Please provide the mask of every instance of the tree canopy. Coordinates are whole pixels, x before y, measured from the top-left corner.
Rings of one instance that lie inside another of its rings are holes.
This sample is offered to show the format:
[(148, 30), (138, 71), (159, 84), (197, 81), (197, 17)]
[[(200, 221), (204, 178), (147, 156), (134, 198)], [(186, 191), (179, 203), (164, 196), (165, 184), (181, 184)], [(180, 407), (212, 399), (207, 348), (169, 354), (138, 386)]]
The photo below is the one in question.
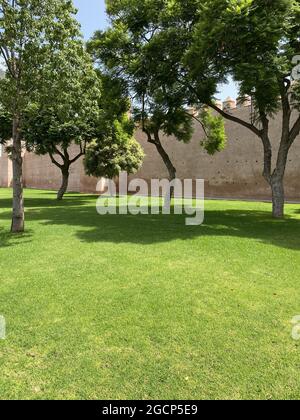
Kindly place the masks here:
[(0, 54), (6, 65), (6, 77), (0, 83), (2, 108), (12, 117), (12, 144), (10, 148), (13, 165), (13, 201), (12, 232), (22, 232), (24, 228), (24, 210), (22, 168), (22, 133), (25, 111), (31, 102), (33, 102), (46, 82), (56, 78), (61, 68), (60, 52), (64, 49), (65, 45), (79, 37), (79, 25), (74, 16), (76, 11), (71, 0), (0, 0)]
[(122, 120), (115, 120), (110, 124), (106, 128), (102, 133), (99, 133), (97, 139), (92, 142), (87, 148), (86, 155), (84, 161), (86, 172), (89, 176), (94, 176), (99, 178), (104, 177), (110, 179), (116, 177), (122, 172), (133, 173), (139, 170), (143, 161), (144, 155), (142, 148), (133, 136), (133, 128), (125, 113)]
[[(213, 112), (212, 119), (217, 114), (248, 129), (262, 141), (264, 153), (264, 177), (271, 187), (273, 196), (273, 213), (275, 217), (283, 216), (284, 194), (283, 182), (288, 153), (300, 130), (299, 101), (299, 81), (292, 82), (291, 76), (295, 65), (292, 58), (300, 51), (299, 37), (300, 29), (299, 11), (300, 7), (299, 0), (156, 0), (152, 1), (136, 0), (131, 1), (123, 0), (118, 1), (108, 0), (107, 6), (112, 26), (105, 34), (97, 33), (91, 43), (95, 51), (99, 51), (97, 58), (104, 61), (109, 68), (114, 68), (116, 72), (123, 73), (131, 88), (141, 94), (147, 85), (152, 90), (162, 89), (168, 99), (169, 92), (182, 92), (186, 105), (195, 106), (205, 112), (200, 114), (202, 124), (210, 126), (209, 146), (217, 144), (211, 136), (222, 135), (222, 130), (217, 129), (220, 119), (213, 123), (206, 110), (208, 106)], [(241, 98), (251, 96), (252, 104), (248, 119), (244, 120), (233, 114), (219, 108), (215, 103), (219, 84), (227, 81), (231, 76), (239, 85)], [(281, 110), (283, 115), (282, 132), (279, 137), (280, 146), (276, 159), (276, 165), (272, 167), (274, 148), (269, 129), (271, 118)]]
[[(203, 132), (210, 135), (200, 144), (212, 154), (223, 149), (225, 144), (226, 138), (222, 119), (216, 117), (212, 114), (206, 113), (206, 118), (201, 119), (204, 114), (204, 109), (196, 114), (200, 117), (196, 119), (194, 113), (189, 111), (195, 104), (194, 98), (178, 78), (178, 69), (169, 62), (170, 56), (169, 52), (163, 59), (162, 55), (165, 48), (165, 41), (161, 36), (163, 32), (174, 20), (171, 13), (165, 14), (167, 7), (167, 2), (159, 1), (135, 1), (131, 2), (123, 1), (117, 2), (107, 1), (107, 10), (112, 26), (105, 32), (97, 31), (89, 44), (89, 49), (100, 68), (112, 75), (116, 75), (123, 80), (132, 98), (135, 120), (146, 134), (148, 141), (156, 147), (168, 170), (170, 179), (174, 179), (176, 175), (176, 169), (173, 164), (161, 141), (161, 135), (168, 137), (174, 136), (177, 140), (187, 143), (191, 140), (196, 122), (202, 125), (209, 123)], [(174, 47), (173, 53), (177, 52), (177, 62), (181, 57), (181, 48)], [(188, 16), (192, 16), (190, 9)], [(184, 35), (188, 38), (188, 33)]]

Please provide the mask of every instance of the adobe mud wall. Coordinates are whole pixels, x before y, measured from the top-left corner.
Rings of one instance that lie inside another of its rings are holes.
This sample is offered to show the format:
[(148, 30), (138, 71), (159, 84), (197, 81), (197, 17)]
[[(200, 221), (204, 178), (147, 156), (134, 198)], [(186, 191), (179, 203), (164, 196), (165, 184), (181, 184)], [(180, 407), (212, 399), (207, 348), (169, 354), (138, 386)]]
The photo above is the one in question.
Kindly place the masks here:
[[(263, 161), (263, 151), (261, 141), (247, 129), (237, 124), (226, 121), (226, 128), (228, 140), (226, 150), (211, 157), (201, 149), (200, 142), (204, 135), (201, 127), (197, 125), (190, 145), (183, 144), (172, 138), (164, 138), (163, 143), (177, 169), (177, 178), (201, 178), (205, 179), (206, 196), (218, 198), (236, 198), (267, 199), (271, 198), (269, 186), (262, 177)], [(59, 169), (52, 164), (48, 156), (40, 157), (26, 153), (24, 157), (24, 185), (29, 188), (50, 189), (57, 190), (61, 181)], [(166, 178), (168, 174), (164, 165), (154, 146), (147, 143), (146, 136), (140, 131), (136, 131), (136, 137), (146, 152), (146, 157), (142, 168), (135, 176), (149, 181), (154, 178)], [(285, 182), (286, 196), (288, 200), (300, 200), (300, 138), (298, 137), (291, 149), (288, 162)], [(69, 187), (70, 191), (86, 192), (96, 193), (97, 179), (85, 176), (81, 159), (72, 166)], [(5, 187), (10, 186), (12, 177), (11, 163), (3, 153), (0, 159), (0, 186)], [(274, 149), (274, 160), (276, 156), (280, 135), (281, 119), (279, 114), (276, 119), (271, 122), (271, 136)], [(250, 105), (229, 111), (240, 118), (249, 119), (251, 110)], [(74, 145), (73, 154), (77, 153), (77, 149)]]

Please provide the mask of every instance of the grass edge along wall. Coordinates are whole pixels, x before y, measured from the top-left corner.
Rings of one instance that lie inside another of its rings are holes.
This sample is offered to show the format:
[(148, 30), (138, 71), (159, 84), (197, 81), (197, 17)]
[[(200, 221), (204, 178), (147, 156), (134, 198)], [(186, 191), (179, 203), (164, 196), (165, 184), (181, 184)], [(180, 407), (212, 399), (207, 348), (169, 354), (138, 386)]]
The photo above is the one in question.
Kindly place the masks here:
[[(270, 188), (262, 176), (262, 145), (258, 138), (248, 130), (237, 124), (225, 121), (228, 140), (227, 145), (224, 151), (213, 156), (209, 156), (198, 144), (204, 136), (201, 127), (197, 126), (190, 144), (183, 144), (171, 138), (164, 138), (163, 143), (177, 170), (178, 178), (183, 179), (205, 179), (205, 191), (206, 197), (219, 198), (232, 198), (267, 199), (271, 198)], [(24, 183), (27, 188), (50, 189), (57, 190), (61, 182), (61, 175), (59, 171), (51, 162), (48, 156), (39, 157), (32, 154), (24, 153)], [(168, 174), (164, 165), (154, 146), (148, 143), (146, 137), (141, 131), (136, 131), (136, 137), (145, 150), (146, 155), (142, 169), (134, 176), (149, 181), (154, 178), (167, 178)], [(285, 180), (286, 199), (292, 201), (300, 201), (300, 142), (297, 138), (290, 152)], [(71, 169), (69, 189), (71, 191), (96, 193), (97, 180), (86, 176), (83, 169), (82, 160), (79, 160)], [(3, 152), (0, 158), (0, 187), (10, 187), (12, 174), (11, 163)], [(247, 105), (236, 107), (235, 101), (229, 100), (222, 105), (233, 114), (244, 119), (250, 118), (251, 106)], [(271, 137), (275, 151), (278, 146), (274, 142), (281, 125), (281, 116), (277, 115), (271, 122)], [(76, 145), (74, 147), (74, 156), (77, 152)]]

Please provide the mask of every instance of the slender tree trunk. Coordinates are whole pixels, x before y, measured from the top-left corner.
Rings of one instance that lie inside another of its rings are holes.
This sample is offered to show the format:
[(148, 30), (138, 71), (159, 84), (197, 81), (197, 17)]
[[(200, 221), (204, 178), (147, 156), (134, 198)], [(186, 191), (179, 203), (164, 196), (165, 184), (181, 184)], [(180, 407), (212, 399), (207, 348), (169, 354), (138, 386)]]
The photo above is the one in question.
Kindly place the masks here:
[(24, 231), (24, 210), (23, 187), (23, 178), (22, 167), (23, 163), (22, 154), (22, 145), (21, 143), (19, 122), (20, 120), (18, 115), (15, 115), (13, 121), (13, 147), (12, 152), (13, 174), (13, 209), (11, 229), (11, 233), (19, 233)]
[(175, 179), (176, 177), (176, 169), (173, 164), (168, 154), (161, 144), (161, 142), (156, 142), (155, 145), (159, 154), (161, 157), (168, 171), (169, 175), (169, 180), (171, 181)]
[(272, 147), (269, 135), (269, 121), (265, 113), (261, 113), (263, 128), (261, 139), (264, 147), (264, 170), (263, 174), (266, 180), (270, 185), (272, 193), (272, 203), (273, 209), (272, 211), (273, 217), (278, 219), (284, 217), (285, 196), (284, 187), (284, 179), (287, 163), (288, 155), (292, 142), (290, 138), (290, 134), (289, 127), (291, 114), (289, 108), (289, 106), (285, 98), (283, 94), (283, 115), (282, 134), (277, 156), (276, 166), (274, 171), (272, 173)]
[(286, 118), (283, 119), (283, 128), (282, 137), (278, 152), (277, 159), (276, 167), (272, 175), (270, 184), (272, 191), (273, 213), (273, 218), (283, 218), (284, 216), (285, 197), (284, 184), (284, 180), (289, 152), (292, 142), (289, 136), (289, 124), (290, 114), (288, 114)]
[(259, 110), (262, 124), (262, 129), (257, 128), (254, 124), (236, 117), (221, 110), (216, 105), (209, 103), (208, 105), (227, 120), (237, 123), (247, 128), (261, 139), (264, 147), (264, 170), (263, 175), (270, 186), (272, 191), (273, 213), (273, 218), (284, 218), (284, 212), (285, 197), (284, 186), (284, 179), (287, 163), (288, 154), (291, 147), (300, 132), (300, 115), (290, 128), (292, 109), (290, 99), (290, 90), (291, 82), (287, 77), (278, 81), (281, 93), (282, 109), (282, 133), (275, 171), (272, 174), (272, 147), (269, 136), (269, 120), (264, 110)]
[[(169, 180), (170, 182), (175, 180), (176, 178), (176, 169), (173, 164), (168, 154), (162, 145), (158, 133), (155, 133), (155, 141), (154, 143), (158, 152), (162, 159), (168, 171), (169, 175)], [(171, 186), (170, 190), (167, 192), (165, 198), (164, 196), (165, 203), (165, 207), (170, 207), (171, 201), (174, 196), (174, 186)]]
[(283, 176), (273, 176), (271, 182), (272, 195), (273, 213), (273, 217), (276, 218), (283, 218), (284, 216), (285, 195), (284, 190)]
[(67, 192), (69, 180), (69, 167), (65, 167), (61, 169), (62, 175), (62, 184), (57, 194), (57, 200), (62, 200), (66, 192)]
[[(69, 174), (70, 166), (74, 163), (82, 156), (85, 154), (85, 147), (83, 148), (81, 147), (80, 153), (72, 159), (70, 161), (70, 157), (67, 148), (64, 149), (62, 153), (58, 148), (54, 148), (54, 152), (48, 152), (50, 158), (53, 164), (59, 168), (61, 172), (62, 176), (62, 183), (60, 188), (57, 194), (57, 200), (62, 200), (64, 196), (68, 189), (69, 179)], [(59, 163), (54, 157), (54, 153), (60, 156), (63, 162), (64, 163)]]

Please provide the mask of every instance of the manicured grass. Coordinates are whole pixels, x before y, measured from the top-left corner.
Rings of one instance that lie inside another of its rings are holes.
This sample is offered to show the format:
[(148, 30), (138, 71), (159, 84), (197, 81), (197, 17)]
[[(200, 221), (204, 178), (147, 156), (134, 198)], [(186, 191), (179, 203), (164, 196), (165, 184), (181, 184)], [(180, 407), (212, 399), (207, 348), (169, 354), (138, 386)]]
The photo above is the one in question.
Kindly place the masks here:
[(300, 343), (291, 339), (291, 318), (300, 313), (300, 205), (287, 206), (288, 218), (283, 221), (273, 221), (270, 216), (270, 204), (217, 201), (207, 201), (205, 225), (197, 227), (185, 227), (184, 216), (98, 216), (95, 210), (96, 197), (69, 194), (63, 203), (56, 203), (54, 193), (42, 191), (26, 191), (26, 235), (14, 236), (9, 235), (11, 191), (0, 189), (0, 313), (7, 319), (7, 339), (0, 342), (0, 398), (37, 399), (157, 399), (262, 399), (300, 399)]

